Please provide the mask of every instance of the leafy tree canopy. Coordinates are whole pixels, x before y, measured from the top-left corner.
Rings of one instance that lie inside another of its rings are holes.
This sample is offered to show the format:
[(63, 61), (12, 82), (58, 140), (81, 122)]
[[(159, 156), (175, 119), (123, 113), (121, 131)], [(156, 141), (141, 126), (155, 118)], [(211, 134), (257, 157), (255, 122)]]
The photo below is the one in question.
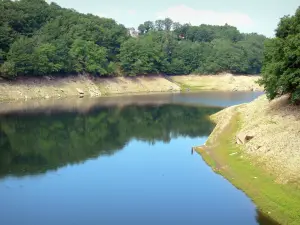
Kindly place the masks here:
[[(82, 14), (70, 9), (65, 9), (54, 3), (49, 4), (43, 0), (0, 0), (0, 75), (6, 77), (53, 74), (88, 73), (100, 76), (107, 75), (125, 75), (134, 76), (140, 74), (151, 74), (155, 73), (174, 74), (206, 73), (213, 74), (221, 72), (242, 73), (248, 74), (261, 72), (265, 37), (257, 34), (244, 34), (239, 32), (237, 28), (226, 24), (222, 26), (203, 25), (197, 26), (177, 23), (168, 18), (155, 21), (147, 21), (138, 26), (138, 36), (134, 35), (131, 37), (128, 29), (111, 19), (102, 18), (89, 14)], [(287, 30), (292, 29), (287, 18), (282, 23), (284, 28), (277, 31), (280, 36), (286, 35)]]
[(264, 86), (269, 99), (273, 99), (284, 94), (291, 94), (291, 100), (296, 103), (300, 101), (300, 6), (294, 16), (284, 16), (281, 20), (276, 31), (276, 37), (267, 41), (265, 45), (263, 73), (260, 83)]

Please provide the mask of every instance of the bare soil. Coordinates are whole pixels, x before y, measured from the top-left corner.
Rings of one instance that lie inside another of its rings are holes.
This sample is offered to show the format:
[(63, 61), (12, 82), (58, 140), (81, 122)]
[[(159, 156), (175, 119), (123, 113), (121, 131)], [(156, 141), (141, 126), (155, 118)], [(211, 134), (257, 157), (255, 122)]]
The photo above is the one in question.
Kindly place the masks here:
[(234, 91), (256, 91), (262, 89), (254, 82), (260, 77), (256, 76), (234, 76), (230, 74), (223, 75), (207, 76), (206, 75), (200, 76), (191, 75), (185, 76), (170, 76), (166, 77), (158, 75), (152, 76), (122, 77), (98, 78), (86, 75), (77, 76), (55, 77), (48, 76), (37, 78), (19, 78), (12, 81), (0, 80), (0, 101), (11, 101), (33, 99), (37, 99), (62, 98), (75, 96), (76, 97), (91, 97), (107, 95), (117, 95), (130, 94), (147, 93), (170, 92), (177, 92), (189, 90), (211, 90)]

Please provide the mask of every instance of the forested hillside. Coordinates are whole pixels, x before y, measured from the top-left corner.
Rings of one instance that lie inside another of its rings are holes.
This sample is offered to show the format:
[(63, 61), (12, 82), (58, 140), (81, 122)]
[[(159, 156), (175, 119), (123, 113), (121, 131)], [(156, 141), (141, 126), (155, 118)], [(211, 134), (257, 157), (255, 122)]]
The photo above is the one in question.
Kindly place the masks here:
[(133, 76), (141, 74), (175, 74), (206, 73), (213, 74), (221, 72), (243, 73), (247, 74), (260, 73), (262, 61), (265, 37), (257, 34), (242, 34), (234, 27), (228, 25), (220, 26), (203, 25), (197, 26), (176, 23), (169, 19), (145, 22), (139, 26), (139, 36), (130, 36), (129, 29), (111, 19), (102, 18), (89, 14), (82, 14), (70, 9), (64, 9), (54, 3), (49, 4), (43, 0), (22, 0), (16, 1), (0, 0), (0, 55), (1, 77), (7, 77), (54, 74), (88, 73), (100, 76), (117, 75), (126, 75)]

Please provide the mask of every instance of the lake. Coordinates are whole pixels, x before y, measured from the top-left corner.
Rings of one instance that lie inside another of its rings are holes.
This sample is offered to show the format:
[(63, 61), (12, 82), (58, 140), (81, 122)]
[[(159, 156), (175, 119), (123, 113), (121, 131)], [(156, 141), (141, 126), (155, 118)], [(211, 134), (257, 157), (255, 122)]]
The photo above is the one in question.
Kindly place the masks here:
[(252, 92), (203, 92), (196, 93), (137, 96), (108, 97), (93, 99), (74, 99), (24, 102), (20, 103), (8, 103), (0, 105), (0, 224), (7, 225), (76, 225), (153, 224), (192, 225), (201, 224), (216, 225), (220, 224), (243, 225), (264, 225), (275, 224), (259, 212), (250, 199), (221, 176), (215, 173), (205, 164), (200, 155), (191, 151), (192, 146), (204, 144), (214, 127), (207, 117), (225, 107), (251, 101), (261, 94)]

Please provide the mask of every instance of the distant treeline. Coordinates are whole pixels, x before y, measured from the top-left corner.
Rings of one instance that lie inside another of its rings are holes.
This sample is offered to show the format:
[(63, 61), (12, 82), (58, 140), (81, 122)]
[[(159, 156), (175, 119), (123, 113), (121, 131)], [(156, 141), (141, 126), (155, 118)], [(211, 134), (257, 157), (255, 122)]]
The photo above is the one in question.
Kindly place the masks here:
[(148, 21), (140, 25), (137, 33), (132, 29), (128, 29), (111, 19), (102, 18), (89, 14), (82, 14), (70, 9), (65, 9), (54, 3), (49, 4), (43, 0), (22, 0), (16, 1), (0, 0), (0, 56), (1, 76), (8, 77), (32, 75), (81, 73), (88, 73), (100, 76), (109, 75), (129, 75), (161, 73), (165, 74), (216, 73), (225, 71), (235, 73), (260, 73), (262, 64), (264, 36), (256, 34), (242, 34), (234, 27), (228, 25), (220, 26), (203, 25), (197, 26), (175, 23), (171, 19), (159, 20), (154, 22)]

